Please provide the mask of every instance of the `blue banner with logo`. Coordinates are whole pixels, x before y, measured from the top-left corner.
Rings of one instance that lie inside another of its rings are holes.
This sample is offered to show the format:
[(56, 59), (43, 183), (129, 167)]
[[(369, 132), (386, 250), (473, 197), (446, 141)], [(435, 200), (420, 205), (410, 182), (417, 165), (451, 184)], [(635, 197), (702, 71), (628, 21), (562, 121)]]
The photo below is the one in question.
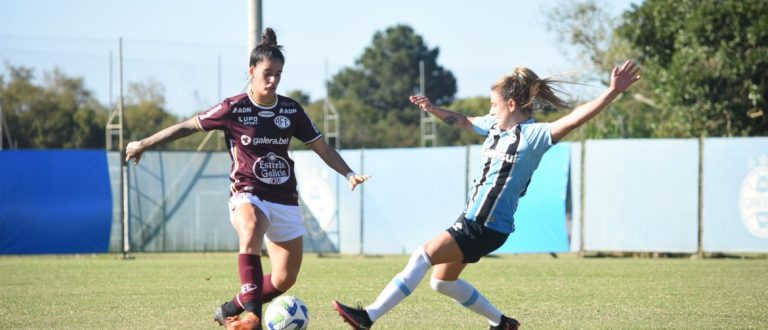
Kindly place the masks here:
[(0, 152), (0, 254), (51, 254), (108, 252), (112, 214), (112, 200), (106, 153), (102, 151), (4, 151)]
[(703, 153), (702, 202), (702, 247), (705, 252), (768, 252), (768, 138), (709, 138), (704, 140)]

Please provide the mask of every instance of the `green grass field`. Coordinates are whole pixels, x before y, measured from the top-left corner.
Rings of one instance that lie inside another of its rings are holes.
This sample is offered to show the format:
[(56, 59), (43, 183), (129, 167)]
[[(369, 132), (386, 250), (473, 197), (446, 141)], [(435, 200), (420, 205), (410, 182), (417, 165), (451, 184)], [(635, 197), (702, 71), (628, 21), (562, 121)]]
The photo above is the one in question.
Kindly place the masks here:
[[(691, 329), (729, 328), (768, 328), (768, 262), (765, 258), (743, 259), (656, 259), (634, 258), (582, 258), (572, 255), (562, 255), (556, 259), (546, 255), (518, 255), (484, 259), (466, 269), (463, 277), (474, 285), (502, 310), (518, 318), (526, 329), (608, 329), (653, 328)], [(107, 329), (129, 328), (142, 329), (216, 329), (211, 315), (216, 305), (230, 298), (239, 288), (235, 253), (190, 254), (139, 254), (129, 261), (117, 255), (0, 257), (0, 329), (40, 329), (44, 328)], [(387, 282), (406, 264), (407, 256), (366, 257), (350, 256), (319, 257), (310, 253), (305, 259), (299, 281), (289, 293), (304, 300), (311, 311), (310, 329), (346, 329), (345, 325), (331, 307), (330, 302), (335, 297), (346, 303), (370, 303)], [(376, 329), (487, 329), (487, 322), (446, 297), (432, 291), (427, 278), (409, 298), (376, 323)]]

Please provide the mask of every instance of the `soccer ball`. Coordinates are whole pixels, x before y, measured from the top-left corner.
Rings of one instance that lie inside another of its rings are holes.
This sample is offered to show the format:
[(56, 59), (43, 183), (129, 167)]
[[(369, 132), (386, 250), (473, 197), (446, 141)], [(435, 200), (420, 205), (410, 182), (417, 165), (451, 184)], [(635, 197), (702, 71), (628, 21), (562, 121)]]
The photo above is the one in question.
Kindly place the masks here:
[(307, 306), (298, 298), (291, 296), (283, 295), (273, 300), (265, 311), (263, 320), (267, 329), (273, 330), (294, 329), (307, 329), (309, 321), (309, 314)]

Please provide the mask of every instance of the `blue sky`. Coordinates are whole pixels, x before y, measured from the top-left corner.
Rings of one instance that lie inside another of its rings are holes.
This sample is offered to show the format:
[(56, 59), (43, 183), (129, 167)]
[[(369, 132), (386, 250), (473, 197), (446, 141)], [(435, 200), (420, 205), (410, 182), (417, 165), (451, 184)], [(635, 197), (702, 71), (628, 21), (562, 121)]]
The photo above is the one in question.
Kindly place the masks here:
[[(240, 93), (246, 84), (247, 58), (247, 0), (137, 0), (127, 1), (105, 0), (0, 0), (0, 61), (35, 68), (36, 78), (56, 67), (69, 76), (84, 77), (87, 86), (101, 102), (108, 104), (118, 96), (118, 38), (123, 38), (124, 70), (125, 83), (154, 81), (164, 86), (167, 108), (171, 113), (187, 117), (218, 102), (220, 98)], [(528, 66), (542, 76), (581, 69), (554, 33), (547, 30), (545, 10), (559, 1), (480, 0), (476, 1), (446, 0), (392, 0), (388, 1), (348, 0), (263, 0), (263, 25), (275, 28), (279, 43), (284, 45), (287, 60), (279, 94), (298, 89), (308, 92), (313, 100), (324, 97), (324, 81), (342, 68), (351, 66), (371, 42), (373, 34), (396, 24), (408, 24), (423, 37), (430, 48), (440, 47), (439, 63), (455, 74), (458, 85), (457, 97), (487, 96), (490, 84), (499, 76), (519, 65)], [(608, 1), (609, 11), (617, 15), (639, 0)]]

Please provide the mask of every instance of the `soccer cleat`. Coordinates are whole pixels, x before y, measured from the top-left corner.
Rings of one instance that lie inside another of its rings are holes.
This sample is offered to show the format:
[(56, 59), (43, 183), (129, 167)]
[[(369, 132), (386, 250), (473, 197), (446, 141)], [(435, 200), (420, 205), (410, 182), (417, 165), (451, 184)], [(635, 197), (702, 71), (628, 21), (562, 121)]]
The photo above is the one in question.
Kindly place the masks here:
[(238, 315), (230, 316), (225, 316), (221, 305), (215, 310), (214, 317), (214, 321), (216, 321), (219, 325), (224, 326), (228, 328), (231, 324), (232, 323), (239, 320), (239, 316)]
[(519, 329), (520, 325), (520, 324), (516, 319), (507, 317), (503, 315), (500, 324), (497, 326), (490, 326), (490, 330), (515, 330)]
[(360, 306), (357, 308), (353, 308), (345, 305), (335, 300), (331, 303), (333, 303), (334, 308), (343, 319), (347, 323), (351, 325), (353, 329), (361, 330), (370, 329), (373, 323), (370, 318), (367, 312)]
[(238, 320), (232, 322), (225, 328), (228, 330), (248, 330), (261, 329), (261, 325), (260, 318), (252, 312), (246, 312), (243, 317)]

